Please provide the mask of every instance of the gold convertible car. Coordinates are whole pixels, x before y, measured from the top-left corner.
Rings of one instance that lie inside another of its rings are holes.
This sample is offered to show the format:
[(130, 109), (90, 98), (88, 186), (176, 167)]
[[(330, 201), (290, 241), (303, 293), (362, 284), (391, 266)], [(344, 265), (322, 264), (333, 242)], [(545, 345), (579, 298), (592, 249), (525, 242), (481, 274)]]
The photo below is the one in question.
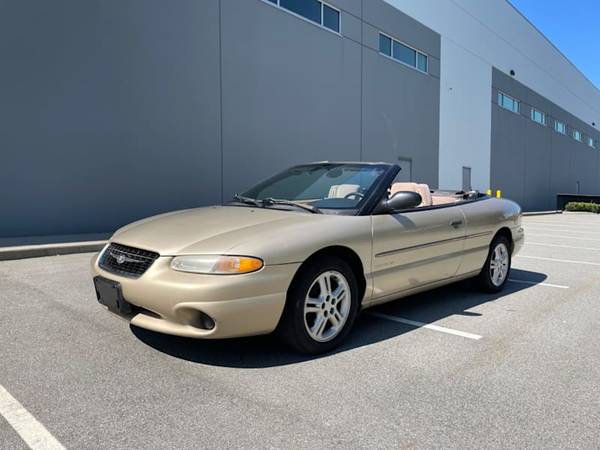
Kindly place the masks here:
[(512, 201), (494, 198), (475, 192), (454, 192), (432, 191), (424, 184), (399, 182), (400, 166), (385, 163), (321, 162), (293, 167), (262, 182), (223, 205), (172, 212), (141, 220), (117, 230), (103, 250), (91, 260), (97, 299), (111, 311), (129, 318), (133, 325), (158, 332), (193, 338), (225, 338), (265, 334), (275, 331), (296, 350), (307, 353), (321, 353), (335, 348), (348, 336), (359, 310), (470, 277), (477, 277), (483, 289), (494, 292), (502, 289), (508, 278), (512, 256), (523, 244), (524, 235), (521, 223), (521, 208)]

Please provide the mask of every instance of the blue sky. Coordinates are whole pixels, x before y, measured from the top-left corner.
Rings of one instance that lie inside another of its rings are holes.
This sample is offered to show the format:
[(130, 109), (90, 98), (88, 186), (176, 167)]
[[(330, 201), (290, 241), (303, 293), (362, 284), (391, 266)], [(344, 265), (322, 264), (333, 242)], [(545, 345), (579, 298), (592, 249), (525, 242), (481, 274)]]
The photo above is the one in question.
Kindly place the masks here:
[(560, 49), (596, 86), (600, 88), (600, 27), (597, 22), (600, 17), (600, 0), (577, 0), (566, 2), (562, 0), (509, 0), (518, 9)]

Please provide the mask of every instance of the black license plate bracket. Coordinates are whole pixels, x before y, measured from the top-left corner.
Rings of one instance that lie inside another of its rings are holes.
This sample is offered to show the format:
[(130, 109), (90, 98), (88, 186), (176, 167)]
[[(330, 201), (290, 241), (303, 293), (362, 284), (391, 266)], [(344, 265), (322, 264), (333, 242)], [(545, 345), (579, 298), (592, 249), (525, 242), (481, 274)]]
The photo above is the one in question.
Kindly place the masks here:
[(121, 284), (119, 282), (111, 280), (98, 276), (94, 278), (95, 289), (98, 302), (108, 307), (109, 310), (118, 314), (125, 315), (132, 313), (132, 305), (124, 299), (122, 292)]

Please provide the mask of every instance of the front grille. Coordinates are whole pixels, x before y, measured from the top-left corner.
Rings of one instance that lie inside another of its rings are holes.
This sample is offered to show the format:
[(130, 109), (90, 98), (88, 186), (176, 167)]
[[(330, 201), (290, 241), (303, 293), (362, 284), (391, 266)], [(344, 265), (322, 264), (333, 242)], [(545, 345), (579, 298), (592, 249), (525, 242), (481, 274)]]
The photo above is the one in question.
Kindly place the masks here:
[(140, 249), (126, 246), (121, 244), (111, 243), (101, 256), (99, 263), (100, 267), (109, 272), (128, 277), (136, 278), (142, 275), (153, 263), (160, 255), (155, 252)]

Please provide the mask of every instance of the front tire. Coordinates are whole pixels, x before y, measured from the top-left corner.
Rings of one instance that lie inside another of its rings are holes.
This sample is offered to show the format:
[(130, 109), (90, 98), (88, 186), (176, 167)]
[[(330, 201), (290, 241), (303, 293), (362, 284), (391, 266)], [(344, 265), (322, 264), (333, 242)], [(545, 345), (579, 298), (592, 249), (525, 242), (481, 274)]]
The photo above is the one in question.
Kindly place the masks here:
[(500, 292), (504, 287), (508, 279), (511, 267), (511, 246), (509, 241), (505, 236), (499, 235), (492, 242), (489, 253), (483, 268), (479, 276), (479, 284), (484, 291), (492, 293)]
[(351, 268), (345, 261), (337, 257), (330, 256), (319, 259), (303, 268), (293, 282), (288, 292), (287, 302), (279, 328), (279, 332), (283, 340), (290, 346), (301, 353), (316, 354), (327, 352), (339, 346), (346, 338), (352, 327), (359, 308), (358, 287), (356, 277)]

